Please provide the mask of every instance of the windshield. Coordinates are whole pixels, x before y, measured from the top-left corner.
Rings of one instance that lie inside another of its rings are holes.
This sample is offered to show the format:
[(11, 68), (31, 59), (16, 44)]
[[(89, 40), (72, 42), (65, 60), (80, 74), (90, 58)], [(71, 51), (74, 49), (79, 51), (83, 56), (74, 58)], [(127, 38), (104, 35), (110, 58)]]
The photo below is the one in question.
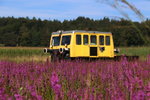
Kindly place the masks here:
[(69, 35), (67, 36), (63, 36), (62, 39), (61, 45), (65, 45), (65, 44), (69, 45), (70, 44), (71, 36)]
[(52, 45), (55, 46), (59, 46), (60, 42), (60, 37), (58, 36), (54, 37), (52, 39)]

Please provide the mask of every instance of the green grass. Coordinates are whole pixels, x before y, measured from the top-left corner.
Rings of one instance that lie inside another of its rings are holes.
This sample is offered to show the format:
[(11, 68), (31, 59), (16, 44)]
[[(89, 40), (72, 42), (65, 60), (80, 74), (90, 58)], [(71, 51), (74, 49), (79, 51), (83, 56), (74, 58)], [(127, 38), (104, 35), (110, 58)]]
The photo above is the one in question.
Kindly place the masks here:
[(47, 59), (48, 58), (48, 54), (44, 54), (43, 49), (42, 47), (0, 47), (0, 60), (4, 60), (15, 61), (19, 62), (28, 61), (33, 61), (31, 60), (38, 61), (42, 61)]
[[(28, 61), (33, 61), (31, 60), (38, 61), (45, 61), (48, 57), (49, 59), (49, 54), (44, 54), (43, 51), (44, 47), (0, 47), (0, 60), (4, 60), (15, 61), (19, 62)], [(131, 56), (136, 55), (136, 56), (140, 56), (140, 59), (144, 60), (146, 59), (149, 54), (150, 56), (150, 47), (121, 47), (120, 49), (120, 53), (116, 55), (123, 55), (123, 54)]]
[(119, 50), (120, 48), (120, 53), (117, 55), (123, 55), (123, 54), (131, 56), (139, 56), (141, 60), (142, 59), (146, 59), (149, 54), (150, 56), (150, 47), (120, 47)]
[(7, 56), (11, 57), (22, 56), (31, 56), (36, 55), (43, 56), (44, 55), (43, 50), (43, 48), (39, 48), (29, 47), (0, 47), (0, 56)]

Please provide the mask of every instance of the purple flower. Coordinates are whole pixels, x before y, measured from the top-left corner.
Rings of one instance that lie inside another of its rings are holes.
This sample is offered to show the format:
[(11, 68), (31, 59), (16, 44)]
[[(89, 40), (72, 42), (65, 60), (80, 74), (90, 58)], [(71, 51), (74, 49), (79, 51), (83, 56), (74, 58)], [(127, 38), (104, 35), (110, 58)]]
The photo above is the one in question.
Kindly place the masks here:
[(31, 95), (37, 99), (38, 100), (44, 100), (41, 98), (43, 97), (39, 95), (34, 91), (30, 93), (32, 94)]
[(53, 86), (59, 82), (59, 79), (57, 73), (53, 72), (50, 80), (51, 80), (51, 85)]
[(43, 100), (42, 97), (43, 96), (38, 95), (37, 98), (37, 100)]
[(7, 94), (5, 94), (5, 90), (6, 89), (2, 88), (0, 90), (0, 100), (6, 100), (7, 96)]
[[(148, 100), (150, 95), (150, 86), (149, 77), (150, 75), (149, 70), (150, 60), (144, 61), (127, 61), (126, 59), (122, 59), (122, 61), (95, 61), (89, 62), (80, 60), (74, 61), (64, 61), (53, 63), (49, 62), (43, 63), (37, 63), (33, 62), (29, 63), (25, 62), (24, 63), (0, 62), (0, 100), (8, 100), (9, 98), (13, 100), (28, 100), (26, 99), (33, 100), (51, 99), (60, 100), (66, 100), (64, 99), (73, 100), (101, 100), (105, 99), (107, 100), (111, 99), (112, 100), (129, 100), (127, 99), (134, 100)], [(89, 78), (90, 80), (90, 87), (86, 83)], [(59, 77), (57, 72), (59, 72), (60, 77)]]
[(16, 100), (23, 100), (23, 98), (20, 94), (16, 94), (14, 95)]
[(61, 85), (57, 82), (59, 82), (59, 79), (57, 73), (53, 72), (50, 80), (51, 80), (51, 84), (53, 89), (55, 93), (59, 95), (61, 91)]
[(145, 100), (145, 96), (146, 96), (143, 90), (141, 90), (137, 91), (137, 92), (133, 94), (133, 100)]
[(37, 94), (34, 90), (32, 93), (31, 91), (31, 95), (35, 97), (37, 96)]
[(5, 89), (4, 88), (0, 88), (0, 95), (4, 93)]

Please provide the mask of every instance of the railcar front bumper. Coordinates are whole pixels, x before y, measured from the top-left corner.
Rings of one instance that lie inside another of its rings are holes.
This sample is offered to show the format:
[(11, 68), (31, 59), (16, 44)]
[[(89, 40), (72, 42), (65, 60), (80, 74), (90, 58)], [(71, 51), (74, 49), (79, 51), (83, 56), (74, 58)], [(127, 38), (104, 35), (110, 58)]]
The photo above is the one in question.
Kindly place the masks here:
[(44, 53), (50, 53), (51, 56), (55, 56), (63, 59), (64, 58), (69, 58), (70, 56), (70, 49), (69, 48), (65, 48), (55, 49), (49, 49), (45, 48), (44, 51)]

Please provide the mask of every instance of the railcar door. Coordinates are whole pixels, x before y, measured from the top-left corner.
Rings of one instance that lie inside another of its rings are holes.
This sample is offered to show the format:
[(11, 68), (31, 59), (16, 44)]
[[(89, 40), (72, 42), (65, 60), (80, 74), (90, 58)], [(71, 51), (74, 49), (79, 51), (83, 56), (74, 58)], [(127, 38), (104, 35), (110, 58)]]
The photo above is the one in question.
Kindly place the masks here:
[(88, 33), (82, 34), (84, 33), (80, 34), (76, 34), (76, 40), (75, 38), (76, 43), (74, 49), (75, 47), (75, 56), (78, 57), (89, 57), (89, 38)]
[(76, 40), (75, 49), (75, 56), (77, 57), (81, 57), (82, 55), (82, 45), (81, 47), (82, 43), (82, 38), (81, 34), (76, 34), (75, 42)]
[(83, 38), (82, 51), (83, 57), (89, 57), (90, 53), (89, 52), (89, 34), (87, 33), (85, 34), (83, 34)]
[(95, 34), (91, 35), (90, 36), (90, 46), (89, 51), (90, 49), (89, 54), (90, 52), (90, 57), (97, 57), (98, 56), (97, 45), (97, 35), (93, 35)]
[(97, 47), (99, 47), (98, 51), (99, 55), (99, 57), (111, 57), (111, 50), (112, 52), (111, 45), (111, 37), (108, 33), (108, 36), (107, 34), (105, 35), (100, 35), (99, 38), (99, 46)]

